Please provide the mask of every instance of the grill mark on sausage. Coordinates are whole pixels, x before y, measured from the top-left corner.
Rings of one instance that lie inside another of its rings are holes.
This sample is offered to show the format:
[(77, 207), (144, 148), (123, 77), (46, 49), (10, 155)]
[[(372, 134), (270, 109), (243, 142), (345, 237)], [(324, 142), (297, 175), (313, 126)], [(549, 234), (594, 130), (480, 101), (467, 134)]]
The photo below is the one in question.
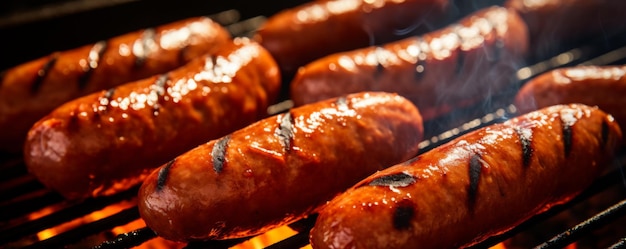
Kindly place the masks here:
[(170, 74), (166, 73), (158, 76), (153, 85), (151, 88), (151, 94), (155, 94), (159, 98), (158, 99), (157, 103), (154, 103), (152, 107), (153, 109), (153, 114), (154, 116), (158, 115), (160, 109), (160, 105), (158, 102), (161, 100), (165, 93), (166, 89), (166, 85), (169, 80), (170, 80), (169, 75)]
[(156, 189), (157, 191), (161, 191), (163, 188), (167, 180), (169, 175), (170, 169), (174, 163), (175, 163), (176, 159), (172, 159), (174, 160), (169, 161), (166, 165), (159, 170), (157, 178), (157, 182)]
[(521, 146), (522, 152), (522, 159), (523, 165), (524, 167), (528, 167), (532, 158), (533, 154), (532, 139), (532, 130), (528, 129), (526, 129), (530, 132), (525, 132), (523, 128), (515, 128), (516, 132), (518, 136)]
[(294, 135), (293, 124), (293, 117), (291, 113), (292, 112), (288, 112), (286, 113), (285, 113), (281, 120), (279, 127), (275, 130), (275, 134), (278, 138), (280, 143), (285, 151), (287, 152), (291, 151), (292, 144)]
[(85, 70), (83, 75), (79, 77), (78, 85), (79, 89), (83, 89), (86, 87), (87, 83), (91, 77), (93, 71), (98, 67), (101, 56), (102, 57), (108, 46), (107, 41), (100, 41), (95, 43), (89, 52), (87, 60), (87, 67)]
[(57, 61), (58, 57), (59, 57), (60, 53), (57, 52), (50, 55), (48, 61), (43, 65), (41, 69), (37, 71), (37, 74), (32, 86), (31, 87), (31, 93), (37, 93), (41, 87), (43, 80), (48, 74), (51, 69)]
[(415, 215), (415, 207), (413, 203), (407, 199), (403, 199), (403, 200), (399, 202), (395, 208), (393, 215), (393, 227), (398, 230), (405, 230), (411, 228), (411, 221)]
[(566, 157), (570, 155), (572, 144), (572, 124), (569, 122), (562, 120), (562, 133), (563, 139), (562, 139), (564, 147), (564, 152)]
[(478, 186), (480, 179), (482, 167), (482, 160), (478, 154), (474, 154), (470, 159), (469, 168), (469, 177), (468, 196), (468, 200), (471, 209), (474, 205), (477, 197)]
[(381, 62), (381, 58), (379, 55), (380, 51), (384, 51), (384, 48), (382, 47), (377, 47), (375, 48), (376, 60), (376, 66), (374, 74), (374, 75), (377, 79), (379, 77), (384, 73), (385, 69)]
[(416, 182), (416, 179), (411, 175), (404, 172), (399, 173), (391, 175), (387, 175), (376, 178), (367, 184), (370, 186), (379, 186), (400, 187), (405, 187), (410, 185)]
[(226, 163), (226, 151), (231, 137), (232, 136), (228, 135), (223, 137), (215, 143), (212, 149), (211, 156), (212, 156), (213, 168), (215, 172), (219, 174), (223, 169)]
[(133, 46), (133, 53), (135, 56), (135, 67), (138, 68), (144, 65), (145, 61), (149, 54), (151, 49), (152, 43), (155, 43), (155, 39), (156, 33), (154, 28), (147, 28), (143, 33), (140, 39)]
[(606, 119), (603, 119), (601, 126), (601, 149), (604, 150), (608, 142), (609, 131), (609, 127), (607, 122)]

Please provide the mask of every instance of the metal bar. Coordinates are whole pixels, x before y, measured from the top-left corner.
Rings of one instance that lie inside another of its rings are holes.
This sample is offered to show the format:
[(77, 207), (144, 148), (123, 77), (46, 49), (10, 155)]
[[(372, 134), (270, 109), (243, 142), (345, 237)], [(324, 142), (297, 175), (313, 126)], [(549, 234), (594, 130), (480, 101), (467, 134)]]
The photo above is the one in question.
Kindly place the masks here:
[(156, 237), (156, 233), (150, 229), (145, 227), (127, 233), (121, 234), (117, 236), (113, 240), (105, 241), (99, 245), (92, 247), (92, 249), (106, 249), (125, 248), (129, 248), (137, 246), (147, 241)]
[(622, 200), (622, 201), (601, 212), (589, 219), (557, 235), (551, 239), (535, 247), (535, 249), (562, 248), (572, 243), (581, 236), (587, 234), (592, 230), (604, 225), (608, 224), (617, 218), (626, 214), (626, 200)]

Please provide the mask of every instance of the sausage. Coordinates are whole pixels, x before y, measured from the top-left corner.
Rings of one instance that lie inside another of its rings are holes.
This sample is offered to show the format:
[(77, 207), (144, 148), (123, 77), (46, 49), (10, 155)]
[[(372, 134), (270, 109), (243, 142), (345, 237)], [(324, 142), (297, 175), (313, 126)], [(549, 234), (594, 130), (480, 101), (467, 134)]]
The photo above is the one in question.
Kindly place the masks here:
[(314, 1), (281, 11), (269, 17), (267, 21), (256, 31), (254, 38), (270, 51), (278, 63), (286, 78), (293, 75), (299, 67), (319, 57), (337, 52), (349, 50), (399, 39), (403, 37), (402, 33), (410, 32), (402, 30), (413, 30), (413, 32), (425, 32), (437, 22), (443, 22), (449, 4), (447, 0), (407, 0), (403, 1), (387, 0), (377, 1), (355, 0), (334, 0), (330, 1)]
[(231, 38), (227, 30), (207, 17), (194, 17), (152, 28), (136, 31), (66, 51), (56, 52), (38, 59), (8, 69), (0, 79), (0, 131), (0, 151), (18, 152), (22, 150), (27, 131), (35, 122), (65, 102), (90, 93), (171, 70), (183, 65), (192, 59), (206, 53), (211, 52), (230, 42)]
[(170, 240), (181, 241), (200, 239), (221, 239), (242, 237), (261, 233), (304, 217), (318, 206), (363, 178), (388, 165), (406, 160), (417, 153), (419, 143), (423, 137), (423, 125), (418, 109), (407, 100), (395, 94), (380, 92), (367, 92), (353, 94), (291, 109), (287, 112), (267, 118), (223, 137), (199, 146), (181, 155), (154, 171), (144, 182), (139, 191), (139, 211), (146, 224), (160, 236)]
[(330, 55), (310, 63), (300, 69), (291, 83), (290, 96), (296, 106), (347, 93), (370, 90), (395, 92), (411, 100), (417, 105), (425, 120), (434, 118), (450, 111), (454, 108), (466, 106), (488, 97), (492, 93), (505, 90), (510, 84), (516, 68), (522, 65), (527, 49), (527, 31), (525, 25), (516, 13), (501, 7), (496, 6), (480, 10), (456, 23), (440, 30), (428, 33), (422, 36), (408, 38), (380, 46), (376, 46)]
[(597, 106), (604, 111), (610, 113), (616, 120), (621, 127), (626, 127), (626, 109), (624, 109), (624, 104), (623, 97), (626, 96), (626, 65), (611, 65), (607, 66), (577, 66), (555, 69), (542, 74), (532, 79), (522, 87), (515, 97), (514, 104), (520, 113), (525, 113), (553, 105), (559, 104), (580, 103), (593, 106)]
[(510, 229), (536, 214), (569, 200), (592, 183), (593, 179), (606, 171), (622, 137), (621, 129), (611, 116), (594, 107), (573, 104), (553, 106), (471, 132), (414, 158), (371, 175), (331, 201), (321, 209), (310, 237), (312, 248), (465, 248)]
[(522, 17), (530, 32), (530, 45), (533, 49), (529, 56), (540, 60), (561, 51), (565, 48), (570, 48), (578, 43), (601, 37), (609, 37), (626, 31), (626, 24), (623, 12), (626, 7), (626, 1), (600, 0), (506, 0), (504, 6), (514, 10)]
[(268, 52), (257, 43), (245, 38), (236, 38), (214, 53), (201, 56), (173, 71), (94, 93), (71, 101), (59, 107), (35, 124), (28, 133), (25, 148), (25, 162), (30, 172), (46, 186), (58, 192), (68, 199), (79, 199), (113, 194), (138, 184), (154, 168), (197, 145), (222, 136), (267, 116), (267, 107), (275, 101), (280, 85), (280, 74), (276, 63)]

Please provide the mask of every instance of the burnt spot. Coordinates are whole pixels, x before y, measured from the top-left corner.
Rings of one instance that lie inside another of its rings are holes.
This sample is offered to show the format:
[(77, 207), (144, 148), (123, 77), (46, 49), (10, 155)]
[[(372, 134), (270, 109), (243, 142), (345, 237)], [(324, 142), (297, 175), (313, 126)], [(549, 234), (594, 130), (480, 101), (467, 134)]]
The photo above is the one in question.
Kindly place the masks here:
[[(151, 93), (156, 95), (158, 97), (158, 101), (160, 101), (165, 94), (166, 89), (166, 85), (167, 83), (170, 79), (168, 74), (162, 74), (158, 76), (153, 85), (151, 88)], [(159, 113), (160, 107), (159, 103), (156, 103), (152, 106), (153, 110), (153, 115), (157, 115)]]
[(564, 148), (564, 152), (566, 157), (570, 155), (572, 144), (572, 123), (563, 121), (562, 124), (562, 132), (563, 140), (562, 138)]
[(31, 93), (37, 93), (41, 87), (42, 84), (44, 79), (49, 73), (49, 72), (55, 64), (57, 61), (58, 57), (60, 53), (54, 53), (48, 57), (48, 61), (42, 66), (42, 68), (37, 71), (37, 74), (35, 79), (31, 87)]
[(379, 55), (383, 50), (384, 52), (384, 48), (380, 47), (376, 47), (375, 49), (376, 57), (376, 64), (374, 74), (374, 75), (377, 79), (379, 77), (384, 73), (385, 69), (381, 62), (382, 57)]
[(601, 149), (604, 150), (608, 142), (609, 130), (609, 126), (605, 118), (602, 122), (601, 127)]
[(178, 60), (181, 65), (187, 62), (188, 53), (190, 45), (185, 45), (184, 47), (179, 50), (178, 55)]
[(135, 42), (137, 43), (133, 45), (133, 53), (135, 56), (135, 67), (137, 68), (142, 67), (145, 63), (145, 61), (149, 55), (152, 48), (156, 44), (155, 39), (156, 33), (153, 28), (149, 28), (144, 31), (139, 41)]
[(416, 182), (416, 180), (413, 176), (403, 172), (391, 175), (387, 175), (376, 178), (367, 185), (372, 186), (382, 186), (401, 187), (405, 187), (410, 185)]
[(462, 73), (465, 66), (465, 55), (466, 51), (462, 49), (462, 45), (464, 44), (464, 39), (458, 32), (458, 28), (460, 27), (457, 27), (456, 31), (452, 33), (455, 34), (459, 42), (456, 51), (457, 56), (456, 59), (456, 63), (455, 72), (458, 77), (461, 73)]
[(517, 128), (516, 131), (517, 134), (521, 145), (523, 164), (524, 167), (528, 167), (532, 158), (533, 154), (532, 141), (532, 130), (529, 129), (525, 130), (522, 128)]
[(477, 193), (482, 169), (483, 165), (482, 164), (482, 160), (478, 154), (474, 154), (470, 159), (469, 166), (469, 177), (468, 196), (468, 200), (471, 208), (473, 207), (477, 197)]
[(293, 124), (293, 118), (290, 112), (286, 112), (283, 116), (280, 122), (280, 123), (279, 127), (275, 130), (275, 134), (278, 138), (279, 142), (282, 146), (285, 151), (289, 152), (291, 149), (294, 135)]
[(91, 77), (92, 73), (98, 66), (99, 62), (107, 48), (107, 41), (101, 41), (94, 44), (90, 51), (88, 55), (87, 62), (87, 66), (84, 70), (84, 74), (79, 77), (78, 84), (79, 89), (83, 89), (86, 87), (87, 83)]
[(156, 189), (157, 191), (161, 191), (163, 188), (168, 178), (170, 170), (172, 166), (175, 162), (175, 158), (174, 160), (169, 161), (166, 165), (159, 170), (157, 178), (157, 182)]
[(99, 99), (99, 106), (96, 113), (95, 112), (96, 116), (99, 112), (103, 111), (106, 111), (110, 105), (110, 103), (114, 94), (116, 90), (115, 88), (111, 88), (104, 92), (104, 93)]
[(486, 58), (493, 64), (497, 63), (501, 59), (503, 52), (504, 46), (504, 42), (502, 38), (501, 37), (497, 37), (493, 45), (492, 44), (491, 53), (487, 55), (489, 56)]
[(218, 140), (214, 145), (211, 153), (214, 171), (219, 174), (223, 169), (226, 163), (226, 153), (231, 136), (227, 135)]
[(398, 202), (394, 210), (393, 215), (393, 227), (398, 230), (405, 230), (411, 228), (411, 221), (414, 217), (416, 212), (415, 213), (415, 208), (414, 204), (410, 201), (405, 199), (399, 202)]

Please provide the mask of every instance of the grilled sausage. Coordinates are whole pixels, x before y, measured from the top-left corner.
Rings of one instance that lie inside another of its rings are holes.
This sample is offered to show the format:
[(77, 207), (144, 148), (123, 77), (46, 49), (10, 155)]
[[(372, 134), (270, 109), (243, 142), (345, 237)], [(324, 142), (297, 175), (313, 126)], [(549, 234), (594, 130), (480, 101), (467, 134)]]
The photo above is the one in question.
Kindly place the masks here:
[(25, 161), (31, 173), (47, 186), (69, 199), (74, 199), (112, 194), (138, 183), (153, 169), (173, 158), (179, 154), (211, 139), (217, 138), (267, 116), (267, 107), (276, 99), (280, 85), (280, 72), (272, 56), (257, 43), (245, 38), (237, 38), (215, 53), (202, 56), (173, 71), (81, 97), (61, 106), (35, 124), (29, 132), (25, 148)]
[(490, 93), (500, 91), (511, 85), (511, 76), (522, 63), (527, 50), (527, 31), (524, 24), (516, 13), (500, 7), (492, 7), (479, 11), (455, 24), (419, 37), (413, 37), (379, 46), (338, 53), (319, 59), (301, 68), (291, 83), (291, 97), (296, 106), (348, 93), (369, 90), (395, 92), (415, 102), (426, 121), (447, 112), (456, 107), (461, 107), (488, 97)]
[(626, 23), (623, 13), (626, 8), (626, 1), (602, 0), (506, 0), (505, 6), (516, 11), (522, 18), (528, 27), (530, 35), (530, 47), (534, 48), (528, 56), (540, 59), (553, 55), (565, 47), (593, 38), (612, 36), (626, 31)]
[(422, 121), (418, 110), (407, 100), (395, 94), (385, 93), (365, 92), (328, 100), (292, 109), (285, 113), (268, 118), (216, 140), (203, 144), (171, 161), (153, 172), (144, 182), (139, 192), (139, 211), (146, 224), (160, 236), (170, 240), (217, 239), (241, 237), (260, 233), (303, 217), (338, 193), (392, 162), (400, 162), (415, 155), (423, 135)]
[(230, 42), (230, 35), (226, 29), (206, 17), (196, 17), (175, 22), (154, 28), (137, 31), (74, 49), (55, 53), (17, 66), (6, 71), (3, 77), (0, 77), (0, 131), (0, 151), (15, 152), (22, 149), (28, 129), (38, 120), (60, 105), (74, 98), (131, 81), (142, 79), (153, 75), (166, 72), (183, 65), (192, 59), (208, 52), (212, 52)]
[(348, 191), (335, 198), (322, 208), (311, 234), (311, 245), (315, 248), (460, 248), (469, 246), (512, 228), (528, 218), (553, 206), (568, 201), (590, 184), (598, 176), (606, 171), (622, 135), (620, 128), (611, 116), (596, 108), (575, 104), (550, 107), (469, 133), (410, 160), (378, 172), (361, 181)]
[(577, 66), (565, 68), (555, 69), (540, 75), (532, 79), (523, 86), (517, 94), (514, 101), (519, 113), (526, 113), (549, 106), (559, 104), (580, 103), (593, 106), (597, 106), (604, 111), (611, 114), (621, 126), (626, 126), (626, 110), (624, 107), (623, 97), (626, 96), (626, 66)]
[(330, 1), (314, 1), (289, 9), (284, 10), (268, 18), (267, 22), (262, 25), (253, 37), (267, 48), (277, 61), (285, 75), (292, 76), (299, 67), (319, 57), (336, 52), (349, 50), (399, 39), (405, 29), (421, 32), (427, 31), (431, 23), (439, 22), (444, 19), (444, 15), (449, 4), (447, 0), (407, 0), (403, 1), (387, 0), (377, 1), (355, 0), (334, 0)]

